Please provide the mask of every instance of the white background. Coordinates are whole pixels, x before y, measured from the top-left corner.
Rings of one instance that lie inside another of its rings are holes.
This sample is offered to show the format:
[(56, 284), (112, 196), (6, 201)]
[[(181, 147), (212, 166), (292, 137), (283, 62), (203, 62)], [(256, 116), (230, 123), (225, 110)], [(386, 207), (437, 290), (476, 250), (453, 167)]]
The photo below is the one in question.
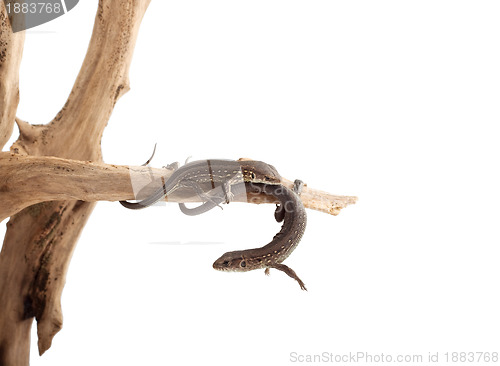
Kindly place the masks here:
[[(357, 195), (360, 201), (335, 217), (309, 210), (307, 231), (300, 245), (286, 262), (303, 280), (310, 291), (302, 292), (296, 282), (280, 272), (223, 273), (212, 270), (212, 262), (226, 251), (264, 246), (280, 228), (274, 221), (272, 205), (233, 204), (197, 217), (183, 216), (174, 204), (135, 212), (109, 202), (99, 203), (81, 236), (70, 266), (63, 295), (64, 327), (42, 359), (36, 352), (36, 331), (33, 327), (31, 365), (290, 365), (290, 352), (301, 354), (367, 352), (373, 355), (423, 354), (439, 352), (444, 365), (444, 352), (500, 351), (499, 243), (500, 195), (498, 130), (500, 90), (499, 3), (495, 1), (217, 1), (152, 1), (141, 28), (130, 73), (131, 89), (117, 104), (101, 142), (106, 163), (138, 165), (146, 161), (156, 141), (159, 149), (152, 165), (158, 167), (193, 155), (193, 159), (250, 157), (271, 163), (288, 179), (300, 178), (312, 187), (337, 194)], [(84, 58), (98, 2), (85, 0), (63, 17), (28, 32), (21, 70), (19, 117), (32, 123), (48, 123), (64, 104)]]

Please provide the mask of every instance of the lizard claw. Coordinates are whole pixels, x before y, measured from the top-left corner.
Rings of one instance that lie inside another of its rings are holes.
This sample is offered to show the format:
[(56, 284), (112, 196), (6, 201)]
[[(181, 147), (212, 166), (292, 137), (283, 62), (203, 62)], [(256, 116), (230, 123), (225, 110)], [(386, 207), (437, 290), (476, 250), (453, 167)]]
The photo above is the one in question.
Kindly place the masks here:
[(170, 170), (174, 170), (174, 171), (178, 169), (179, 167), (179, 162), (174, 162), (169, 164), (166, 166), (161, 167), (164, 169)]
[(226, 193), (226, 204), (228, 204), (233, 200), (235, 196), (233, 192), (230, 191)]

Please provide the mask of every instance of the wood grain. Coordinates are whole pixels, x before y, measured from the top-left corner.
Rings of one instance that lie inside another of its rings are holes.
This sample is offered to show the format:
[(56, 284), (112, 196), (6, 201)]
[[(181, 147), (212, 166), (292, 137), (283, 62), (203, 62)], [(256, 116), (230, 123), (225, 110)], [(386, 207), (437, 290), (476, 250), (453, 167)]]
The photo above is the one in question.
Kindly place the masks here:
[[(93, 202), (76, 201), (77, 196), (63, 195), (59, 200), (29, 205), (36, 201), (32, 199), (9, 204), (15, 206), (11, 213), (18, 212), (10, 218), (0, 257), (0, 308), (2, 312), (0, 319), (0, 365), (29, 365), (30, 328), (34, 317), (37, 321), (39, 354), (43, 354), (51, 345), (53, 337), (62, 328), (62, 314), (60, 299), (68, 266), (77, 240), (94, 206)], [(66, 103), (54, 119), (46, 125), (33, 126), (18, 119), (20, 138), (11, 148), (13, 152), (31, 157), (57, 157), (82, 161), (102, 162), (100, 144), (102, 134), (117, 101), (129, 88), (128, 73), (141, 20), (149, 4), (150, 0), (99, 0), (92, 36), (85, 59)], [(17, 34), (10, 37), (13, 41), (2, 45), (7, 55), (18, 55), (18, 60), (9, 61), (11, 71), (0, 70), (10, 75), (0, 89), (8, 91), (4, 99), (9, 98), (17, 103), (15, 96), (17, 92), (16, 62), (20, 60), (22, 42), (16, 39)], [(8, 100), (1, 107), (3, 112), (0, 124), (0, 141), (4, 142), (12, 129), (10, 120), (15, 112), (12, 102)], [(37, 187), (30, 186), (28, 178), (18, 184), (18, 189), (34, 190), (30, 195), (47, 189), (42, 179)], [(20, 169), (27, 176), (38, 167), (38, 160), (26, 165), (20, 164), (14, 169)], [(9, 38), (10, 24), (5, 22), (0, 23), (2, 41)], [(9, 180), (19, 176), (15, 174), (2, 179), (3, 190), (9, 189)]]

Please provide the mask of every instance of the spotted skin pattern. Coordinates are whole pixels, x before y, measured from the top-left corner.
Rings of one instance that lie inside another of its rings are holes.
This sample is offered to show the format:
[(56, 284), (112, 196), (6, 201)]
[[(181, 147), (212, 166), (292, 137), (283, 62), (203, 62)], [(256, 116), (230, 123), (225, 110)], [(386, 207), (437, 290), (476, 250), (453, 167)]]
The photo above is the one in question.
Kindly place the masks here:
[(263, 193), (275, 197), (280, 201), (280, 205), (276, 211), (275, 216), (278, 221), (283, 221), (282, 228), (274, 237), (270, 243), (260, 248), (227, 252), (214, 262), (213, 268), (222, 271), (229, 271), (244, 272), (256, 269), (265, 268), (265, 273), (269, 275), (269, 269), (274, 268), (282, 271), (297, 281), (302, 290), (307, 290), (303, 282), (292, 269), (282, 263), (293, 251), (296, 248), (302, 237), (306, 227), (307, 219), (306, 211), (298, 194), (302, 186), (302, 181), (296, 181), (294, 190), (291, 190), (282, 185), (272, 185), (260, 183), (245, 183), (247, 192), (254, 194)]

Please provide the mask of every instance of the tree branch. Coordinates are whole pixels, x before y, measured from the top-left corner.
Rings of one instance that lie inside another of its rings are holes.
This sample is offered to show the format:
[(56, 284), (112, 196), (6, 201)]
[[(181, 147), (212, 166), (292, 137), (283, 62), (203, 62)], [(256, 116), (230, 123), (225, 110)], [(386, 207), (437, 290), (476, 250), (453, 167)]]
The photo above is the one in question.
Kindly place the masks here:
[[(71, 200), (43, 202), (26, 208), (11, 217), (0, 255), (0, 308), (2, 312), (0, 319), (0, 365), (29, 365), (30, 330), (33, 317), (37, 320), (39, 353), (43, 354), (50, 346), (53, 336), (62, 328), (62, 314), (60, 300), (67, 268), (78, 237), (94, 207), (94, 203), (77, 201), (70, 194)], [(11, 151), (36, 158), (36, 156), (53, 156), (84, 161), (91, 160), (97, 162), (102, 161), (100, 146), (101, 137), (117, 99), (129, 89), (128, 72), (140, 24), (150, 0), (100, 0), (96, 16), (92, 35), (85, 59), (66, 104), (54, 119), (47, 125), (33, 126), (19, 120), (20, 136), (17, 142), (11, 147)], [(5, 44), (7, 54), (19, 54), (19, 42)], [(4, 119), (9, 120), (13, 115), (12, 106), (3, 105)], [(11, 79), (8, 96), (11, 100), (17, 91)], [(2, 123), (1, 130), (4, 136), (13, 127)], [(3, 179), (2, 186), (8, 185), (8, 180)], [(20, 185), (31, 185), (27, 180)], [(24, 207), (18, 204), (15, 211)], [(5, 24), (1, 24), (3, 36)]]
[[(0, 221), (5, 218), (11, 216), (29, 206), (46, 201), (78, 199), (84, 201), (115, 201), (135, 198), (131, 182), (141, 182), (139, 186), (144, 186), (155, 180), (160, 186), (161, 178), (168, 179), (172, 171), (164, 169), (156, 169), (140, 166), (134, 167), (111, 165), (101, 163), (87, 162), (51, 157), (36, 157), (7, 153), (0, 153), (0, 200), (3, 204), (0, 208)], [(341, 209), (356, 202), (356, 197), (348, 196), (337, 196), (313, 189), (305, 186), (301, 195), (305, 207), (335, 215), (339, 213)], [(172, 202), (194, 202), (199, 200), (191, 190), (179, 190), (168, 196), (168, 200)], [(276, 203), (270, 196), (262, 195), (258, 197), (252, 196), (251, 203)], [(156, 187), (152, 186), (140, 193), (146, 195), (151, 193)], [(236, 201), (247, 202), (247, 196), (235, 196)], [(285, 179), (284, 184), (291, 188), (294, 183)]]
[[(17, 119), (20, 135), (11, 148), (12, 153), (0, 153), (0, 221), (10, 216), (0, 258), (0, 366), (29, 365), (30, 333), (33, 317), (37, 320), (39, 353), (43, 354), (51, 345), (53, 337), (62, 328), (62, 313), (60, 299), (68, 266), (78, 238), (97, 200), (115, 201), (134, 198), (133, 182), (168, 177), (171, 172), (167, 170), (110, 165), (102, 163), (100, 144), (102, 134), (118, 98), (129, 89), (128, 72), (140, 23), (150, 0), (100, 0), (87, 54), (67, 102), (54, 119), (48, 125), (34, 126)], [(9, 139), (18, 102), (18, 74), (24, 38), (23, 32), (12, 34), (7, 19), (4, 2), (0, 2), (0, 147)], [(305, 187), (301, 197), (306, 207), (336, 215), (344, 207), (355, 202), (355, 197), (337, 196)], [(179, 191), (168, 197), (170, 201), (186, 202), (197, 201), (191, 192)], [(250, 200), (254, 203), (271, 202), (267, 195)], [(247, 197), (237, 196), (236, 201), (248, 201)], [(285, 180), (284, 184), (291, 187), (293, 182)]]

